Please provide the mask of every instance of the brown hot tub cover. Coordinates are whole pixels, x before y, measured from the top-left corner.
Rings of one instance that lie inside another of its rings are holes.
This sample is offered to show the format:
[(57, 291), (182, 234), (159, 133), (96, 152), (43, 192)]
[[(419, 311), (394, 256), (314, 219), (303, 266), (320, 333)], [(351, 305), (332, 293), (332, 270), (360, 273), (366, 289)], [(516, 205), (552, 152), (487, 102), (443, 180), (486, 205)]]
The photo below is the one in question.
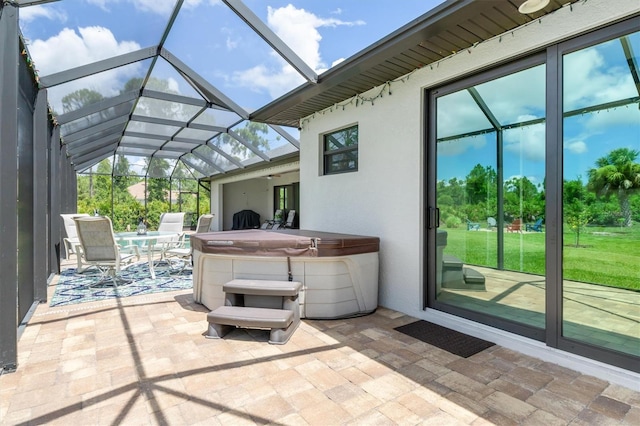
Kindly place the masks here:
[(305, 230), (286, 230), (270, 231), (254, 229), (250, 230), (227, 231), (204, 233), (190, 236), (193, 249), (203, 253), (267, 256), (299, 256), (320, 257), (341, 256), (375, 252), (379, 252), (379, 237), (373, 237)]

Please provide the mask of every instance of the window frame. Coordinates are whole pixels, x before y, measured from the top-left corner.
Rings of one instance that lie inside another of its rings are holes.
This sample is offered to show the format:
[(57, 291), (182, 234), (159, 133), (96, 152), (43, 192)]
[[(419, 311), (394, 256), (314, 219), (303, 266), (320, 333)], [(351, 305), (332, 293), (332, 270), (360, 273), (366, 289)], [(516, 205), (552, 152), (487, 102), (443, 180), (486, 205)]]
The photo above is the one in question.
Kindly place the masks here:
[[(358, 151), (359, 143), (359, 131), (358, 124), (354, 124), (323, 134), (321, 142), (322, 162), (322, 175), (331, 175), (344, 173), (357, 172), (359, 165)], [(334, 135), (351, 130), (356, 129), (356, 144), (347, 146), (341, 148), (331, 149), (327, 148), (329, 144), (328, 138)], [(331, 158), (336, 155), (341, 155), (348, 154), (350, 153), (355, 154), (355, 167), (348, 167), (335, 170), (330, 170)]]

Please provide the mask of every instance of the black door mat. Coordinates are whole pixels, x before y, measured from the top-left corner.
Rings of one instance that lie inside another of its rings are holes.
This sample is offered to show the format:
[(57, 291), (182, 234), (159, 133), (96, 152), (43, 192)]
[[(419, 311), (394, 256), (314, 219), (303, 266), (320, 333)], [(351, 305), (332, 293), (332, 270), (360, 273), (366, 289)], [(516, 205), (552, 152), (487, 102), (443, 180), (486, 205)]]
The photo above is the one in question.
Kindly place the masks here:
[(442, 349), (461, 357), (467, 358), (483, 350), (495, 345), (494, 343), (458, 332), (427, 321), (420, 320), (402, 326), (396, 327), (395, 330)]

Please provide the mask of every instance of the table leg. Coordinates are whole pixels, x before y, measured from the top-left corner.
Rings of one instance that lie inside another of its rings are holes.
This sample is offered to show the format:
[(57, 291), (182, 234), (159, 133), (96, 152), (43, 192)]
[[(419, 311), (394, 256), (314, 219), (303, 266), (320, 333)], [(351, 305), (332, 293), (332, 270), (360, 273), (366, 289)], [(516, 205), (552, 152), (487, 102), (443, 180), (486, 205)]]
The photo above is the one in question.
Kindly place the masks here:
[(156, 279), (154, 268), (153, 259), (153, 244), (150, 243), (146, 246), (148, 246), (148, 252), (147, 252), (149, 268), (150, 274), (152, 279)]

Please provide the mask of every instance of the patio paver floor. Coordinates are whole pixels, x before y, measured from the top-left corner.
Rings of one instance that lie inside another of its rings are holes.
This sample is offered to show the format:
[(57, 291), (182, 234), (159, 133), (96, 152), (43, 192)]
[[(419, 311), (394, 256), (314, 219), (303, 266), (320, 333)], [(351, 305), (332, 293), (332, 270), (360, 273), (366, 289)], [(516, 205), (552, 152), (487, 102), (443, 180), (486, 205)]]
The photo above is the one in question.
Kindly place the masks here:
[(25, 424), (155, 424), (196, 425), (290, 424), (294, 425), (375, 424), (535, 424), (640, 424), (640, 393), (497, 346), (465, 359), (401, 334), (392, 328), (416, 320), (400, 313), (383, 308), (365, 317), (328, 321), (304, 320), (287, 345), (268, 345), (266, 331), (236, 330), (221, 340), (206, 339), (206, 308), (193, 302), (190, 290), (52, 308), (39, 305), (19, 341), (19, 366), (16, 372), (0, 376), (0, 423), (4, 425)]

